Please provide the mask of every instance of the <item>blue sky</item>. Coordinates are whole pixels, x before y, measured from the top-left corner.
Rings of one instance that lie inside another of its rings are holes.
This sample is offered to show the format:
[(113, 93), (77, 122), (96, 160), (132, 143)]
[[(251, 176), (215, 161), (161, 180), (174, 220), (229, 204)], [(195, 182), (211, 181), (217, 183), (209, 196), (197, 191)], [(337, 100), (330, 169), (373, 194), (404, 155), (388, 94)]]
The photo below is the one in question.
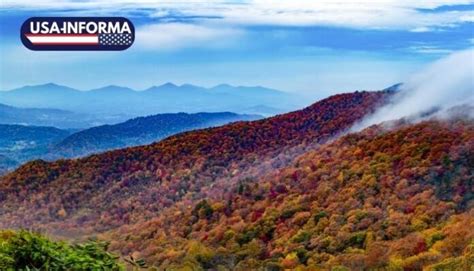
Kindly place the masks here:
[[(168, 2), (141, 0), (133, 1), (104, 1), (100, 0), (62, 1), (20, 1), (2, 0), (0, 8), (0, 89), (4, 90), (27, 85), (53, 82), (81, 89), (90, 89), (112, 84), (141, 89), (171, 81), (178, 84), (189, 83), (206, 86), (227, 83), (237, 85), (259, 85), (321, 97), (338, 92), (365, 89), (379, 89), (401, 81), (428, 64), (455, 51), (471, 48), (474, 44), (474, 1), (456, 0), (416, 1), (398, 0), (360, 1), (338, 0), (306, 1), (302, 0), (284, 1), (259, 0), (253, 1), (178, 1)], [(19, 29), (24, 20), (33, 16), (89, 16), (110, 15), (124, 16), (134, 22), (137, 32), (135, 44), (128, 50), (121, 52), (34, 52), (24, 48), (19, 39)]]

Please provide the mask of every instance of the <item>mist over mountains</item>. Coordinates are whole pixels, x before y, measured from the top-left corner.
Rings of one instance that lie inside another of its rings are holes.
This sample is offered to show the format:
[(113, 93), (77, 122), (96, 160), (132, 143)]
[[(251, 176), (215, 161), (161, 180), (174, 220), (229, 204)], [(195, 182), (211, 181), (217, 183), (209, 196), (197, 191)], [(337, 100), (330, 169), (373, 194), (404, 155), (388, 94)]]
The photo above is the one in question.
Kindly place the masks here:
[(383, 122), (404, 118), (412, 122), (417, 122), (433, 115), (443, 118), (451, 115), (460, 108), (473, 119), (472, 108), (474, 104), (474, 49), (457, 52), (439, 60), (413, 75), (402, 84), (398, 84), (386, 89), (396, 92), (390, 102), (373, 114), (369, 116), (353, 127), (353, 130), (357, 131), (369, 126)]
[(205, 88), (189, 84), (185, 84), (180, 86), (170, 83), (159, 86), (154, 86), (145, 90), (137, 91), (129, 88), (117, 86), (111, 86), (85, 91), (81, 91), (65, 86), (50, 83), (45, 85), (28, 86), (8, 91), (0, 91), (0, 102), (11, 106), (33, 108), (51, 108), (70, 111), (80, 114), (100, 116), (99, 122), (103, 124), (123, 121), (132, 117), (143, 116), (161, 113), (172, 113), (185, 112), (189, 113), (206, 112), (228, 112), (257, 114), (266, 116), (290, 111), (304, 106), (307, 102), (296, 94), (284, 92), (259, 86), (255, 87), (234, 86), (223, 84), (210, 88)]

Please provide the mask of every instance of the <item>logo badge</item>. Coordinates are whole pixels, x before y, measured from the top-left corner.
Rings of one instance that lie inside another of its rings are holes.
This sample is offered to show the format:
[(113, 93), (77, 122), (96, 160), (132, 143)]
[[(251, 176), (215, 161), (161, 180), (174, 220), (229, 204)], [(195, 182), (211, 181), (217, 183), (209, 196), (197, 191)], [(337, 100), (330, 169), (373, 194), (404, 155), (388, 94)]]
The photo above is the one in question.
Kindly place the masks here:
[(21, 28), (21, 39), (23, 44), (30, 50), (62, 51), (78, 51), (82, 50), (91, 51), (118, 51), (127, 49), (133, 44), (135, 37), (135, 30), (131, 21), (122, 17), (33, 17), (25, 21)]

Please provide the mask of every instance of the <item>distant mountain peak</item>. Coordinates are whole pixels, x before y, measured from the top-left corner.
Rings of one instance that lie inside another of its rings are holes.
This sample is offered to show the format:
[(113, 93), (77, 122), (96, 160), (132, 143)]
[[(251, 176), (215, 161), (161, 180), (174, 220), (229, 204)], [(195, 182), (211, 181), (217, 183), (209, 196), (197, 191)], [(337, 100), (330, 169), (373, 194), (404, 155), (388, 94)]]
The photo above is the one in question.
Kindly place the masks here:
[(102, 89), (109, 88), (120, 88), (124, 89), (128, 88), (126, 87), (115, 85), (111, 84), (113, 85), (108, 85), (104, 87), (102, 87)]
[(162, 88), (178, 88), (179, 86), (171, 82), (168, 82), (164, 84), (158, 87)]
[(47, 83), (38, 85), (29, 85), (19, 88), (10, 90), (9, 92), (13, 92), (18, 90), (41, 91), (65, 91), (63, 90), (70, 91), (78, 91), (78, 90), (65, 86), (50, 82), (51, 83)]
[(90, 90), (93, 91), (112, 91), (110, 90), (116, 91), (120, 90), (121, 91), (134, 91), (133, 89), (126, 87), (115, 85), (109, 85), (107, 86), (95, 89)]
[(174, 89), (179, 88), (179, 86), (173, 83), (169, 82), (166, 83), (158, 86), (152, 86), (144, 91), (146, 91), (166, 90), (170, 89)]
[(41, 85), (33, 86), (36, 87), (52, 87), (56, 88), (59, 87), (66, 87), (52, 82), (48, 82), (50, 83), (46, 83)]
[(226, 88), (232, 88), (233, 86), (229, 84), (223, 83), (221, 84), (219, 84), (211, 88), (211, 89)]

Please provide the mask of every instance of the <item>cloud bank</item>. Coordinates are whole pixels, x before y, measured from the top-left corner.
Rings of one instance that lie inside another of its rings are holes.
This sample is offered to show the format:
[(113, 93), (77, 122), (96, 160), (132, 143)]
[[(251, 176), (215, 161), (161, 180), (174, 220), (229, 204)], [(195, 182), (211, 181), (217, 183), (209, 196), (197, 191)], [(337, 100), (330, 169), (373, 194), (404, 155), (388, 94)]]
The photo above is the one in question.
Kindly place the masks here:
[(401, 89), (394, 97), (391, 103), (383, 107), (357, 125), (352, 128), (353, 132), (374, 124), (399, 119), (406, 117), (416, 119), (424, 115), (435, 111), (442, 115), (457, 106), (474, 106), (474, 49), (454, 53), (434, 63), (424, 70), (414, 75), (402, 85)]
[[(237, 45), (244, 36), (250, 37), (252, 29), (269, 27), (308, 28), (314, 27), (386, 31), (403, 31), (407, 33), (420, 33), (420, 37), (427, 37), (421, 33), (436, 33), (453, 31), (459, 27), (474, 23), (474, 0), (425, 0), (421, 1), (403, 0), (322, 0), (315, 1), (303, 0), (282, 1), (278, 0), (249, 0), (245, 1), (231, 0), (213, 0), (209, 1), (195, 0), (156, 1), (150, 0), (36, 0), (1, 0), (0, 11), (24, 10), (38, 12), (46, 12), (50, 15), (69, 16), (125, 16), (137, 21), (137, 34), (136, 45), (140, 48), (162, 50), (166, 51), (185, 48), (208, 48), (212, 49), (228, 47), (233, 44)], [(441, 55), (449, 53), (449, 48), (444, 48), (437, 44), (425, 44), (410, 44), (406, 51), (410, 53), (434, 54)]]
[(474, 4), (474, 0), (426, 0), (422, 1), (404, 0), (322, 0), (318, 1), (298, 0), (286, 1), (274, 0), (228, 1), (206, 1), (184, 0), (175, 1), (127, 0), (110, 1), (106, 0), (91, 0), (87, 1), (67, 0), (56, 1), (46, 0), (31, 1), (25, 0), (2, 0), (0, 9), (24, 9), (73, 10), (77, 12), (81, 10), (86, 10), (90, 12), (111, 12), (141, 9), (151, 17), (162, 18), (170, 15), (194, 20), (198, 17), (202, 20), (211, 19), (218, 19), (222, 23), (242, 25), (274, 25), (297, 26), (328, 26), (370, 29), (384, 29), (407, 30), (417, 32), (435, 31), (441, 28), (452, 27), (458, 24), (469, 22), (474, 22), (474, 10), (470, 9), (438, 9), (447, 6), (467, 5)]

